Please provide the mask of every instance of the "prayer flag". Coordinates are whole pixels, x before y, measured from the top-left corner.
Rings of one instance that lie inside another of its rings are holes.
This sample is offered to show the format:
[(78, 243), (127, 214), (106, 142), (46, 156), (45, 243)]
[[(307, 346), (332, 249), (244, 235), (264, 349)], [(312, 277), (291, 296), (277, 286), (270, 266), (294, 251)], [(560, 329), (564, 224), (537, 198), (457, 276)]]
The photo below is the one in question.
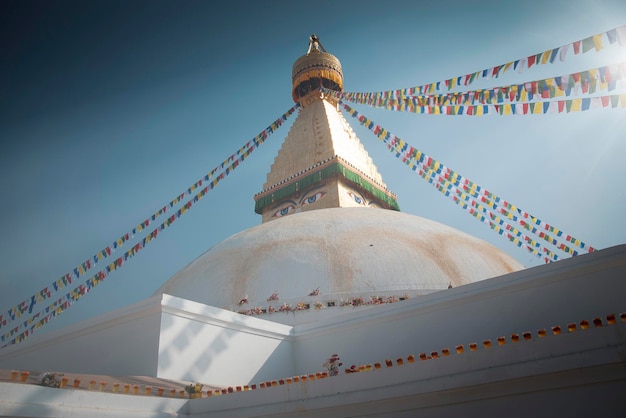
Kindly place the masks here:
[(594, 47), (596, 51), (600, 51), (602, 48), (602, 34), (599, 34), (592, 36), (592, 40)]
[(582, 52), (585, 53), (587, 52), (594, 47), (594, 42), (593, 37), (589, 37), (582, 40)]
[(590, 106), (591, 98), (587, 97), (586, 98), (582, 98), (581, 110), (586, 111), (584, 110), (588, 110)]
[(555, 59), (559, 52), (560, 48), (556, 48), (551, 51), (551, 52), (549, 60), (550, 63), (553, 63)]
[(626, 46), (626, 25), (615, 29), (616, 33), (618, 42), (620, 46)]

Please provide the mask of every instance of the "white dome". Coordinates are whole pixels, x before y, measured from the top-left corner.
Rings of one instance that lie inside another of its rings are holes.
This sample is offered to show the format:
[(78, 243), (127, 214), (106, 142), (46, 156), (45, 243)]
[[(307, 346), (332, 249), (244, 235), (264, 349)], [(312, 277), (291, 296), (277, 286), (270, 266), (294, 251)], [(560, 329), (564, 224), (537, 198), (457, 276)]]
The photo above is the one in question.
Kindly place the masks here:
[[(238, 302), (247, 297), (246, 308), (278, 306), (286, 301), (294, 305), (300, 302), (312, 302), (311, 291), (319, 289), (317, 300), (341, 300), (345, 298), (380, 296), (414, 296), (461, 285), (519, 270), (522, 265), (490, 244), (447, 226), (419, 217), (395, 211), (371, 208), (332, 208), (299, 213), (253, 227), (234, 235), (214, 246), (167, 281), (156, 293), (164, 293), (221, 308), (239, 310)], [(279, 299), (267, 301), (276, 291)]]

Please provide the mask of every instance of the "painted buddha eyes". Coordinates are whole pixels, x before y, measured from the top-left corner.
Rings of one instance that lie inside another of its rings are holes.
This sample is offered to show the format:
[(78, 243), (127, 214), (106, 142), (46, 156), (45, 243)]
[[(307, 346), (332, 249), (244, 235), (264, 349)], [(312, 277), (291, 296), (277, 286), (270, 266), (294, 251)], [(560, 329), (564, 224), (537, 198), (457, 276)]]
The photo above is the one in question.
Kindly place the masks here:
[(311, 192), (306, 194), (297, 202), (293, 200), (289, 199), (284, 201), (277, 207), (282, 206), (281, 208), (276, 210), (272, 216), (273, 217), (280, 217), (288, 215), (297, 212), (299, 212), (301, 207), (314, 203), (321, 199), (327, 192), (317, 189), (316, 189)]
[(356, 203), (361, 205), (365, 205), (366, 204), (365, 200), (352, 191), (348, 191), (348, 195), (353, 198)]
[(287, 206), (278, 210), (274, 213), (273, 217), (280, 217), (285, 216), (294, 212), (296, 208), (295, 205), (291, 204)]
[(314, 203), (315, 202), (325, 195), (325, 192), (319, 191), (318, 192), (311, 196), (306, 196), (301, 200), (301, 204), (302, 206)]
[[(303, 192), (297, 192), (290, 198), (285, 199), (281, 201), (272, 208), (275, 212), (271, 216), (275, 218), (286, 216), (295, 213), (300, 212), (304, 206), (316, 203), (325, 196), (327, 192), (324, 190), (324, 186), (320, 187), (314, 187)], [(346, 190), (348, 196), (354, 200), (358, 205), (368, 207), (380, 207), (375, 201), (368, 201), (366, 197), (368, 197), (367, 194), (363, 195), (358, 190)]]

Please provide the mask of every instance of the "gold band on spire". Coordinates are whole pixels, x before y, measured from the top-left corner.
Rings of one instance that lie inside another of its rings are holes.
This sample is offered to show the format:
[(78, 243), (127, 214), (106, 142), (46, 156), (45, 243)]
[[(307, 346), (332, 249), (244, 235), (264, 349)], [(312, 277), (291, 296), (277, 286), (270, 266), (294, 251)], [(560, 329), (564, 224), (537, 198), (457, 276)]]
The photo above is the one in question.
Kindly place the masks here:
[(340, 61), (334, 56), (326, 51), (317, 37), (314, 33), (309, 39), (309, 45), (307, 53), (296, 60), (293, 66), (292, 73), (292, 97), (295, 102), (299, 102), (301, 98), (314, 91), (318, 90), (322, 87), (333, 90), (339, 91), (343, 91), (343, 75)]

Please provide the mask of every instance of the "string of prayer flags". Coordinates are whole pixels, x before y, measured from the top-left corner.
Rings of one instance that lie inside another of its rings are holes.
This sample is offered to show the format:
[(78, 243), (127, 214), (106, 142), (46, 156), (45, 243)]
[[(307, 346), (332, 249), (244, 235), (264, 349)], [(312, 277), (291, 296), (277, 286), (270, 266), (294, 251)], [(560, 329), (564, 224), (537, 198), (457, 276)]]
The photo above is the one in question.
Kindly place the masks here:
[[(477, 219), (486, 224), (493, 230), (499, 234), (504, 236), (519, 247), (524, 247), (538, 257), (543, 257), (545, 262), (554, 261), (558, 261), (558, 256), (553, 252), (546, 248), (542, 249), (549, 255), (547, 257), (543, 256), (536, 248), (540, 248), (540, 244), (531, 238), (522, 234), (519, 230), (490, 211), (468, 195), (452, 183), (444, 178), (435, 171), (426, 166), (422, 162), (418, 162), (410, 167), (439, 191), (450, 198)], [(397, 151), (392, 144), (388, 144), (388, 148), (393, 152)]]
[[(505, 200), (467, 179), (435, 160), (420, 151), (409, 146), (403, 141), (390, 134), (385, 130), (345, 105), (343, 106), (358, 116), (359, 122), (364, 124), (385, 142), (394, 143), (398, 141), (402, 152), (397, 152), (396, 157), (402, 156), (403, 162), (407, 163), (411, 161), (425, 161), (428, 167), (432, 166), (445, 177), (450, 179), (456, 186), (460, 186), (482, 202), (486, 203), (492, 208), (503, 214), (508, 218), (517, 222), (532, 233), (537, 233), (539, 237), (552, 244), (558, 245), (560, 249), (572, 255), (577, 255), (577, 251), (549, 236), (546, 232), (539, 231), (511, 212), (516, 212), (525, 219), (530, 218), (532, 224), (540, 227), (561, 237), (562, 231), (518, 208)], [(590, 252), (594, 251), (593, 247), (589, 247), (582, 241), (567, 236), (566, 240), (571, 243), (576, 242), (576, 246), (582, 249), (586, 249)]]
[(581, 94), (595, 94), (605, 91), (609, 92), (623, 87), (626, 76), (626, 61), (618, 63), (569, 74), (516, 84), (483, 89), (428, 95), (413, 95), (393, 96), (388, 92), (366, 93), (341, 92), (325, 90), (325, 93), (350, 102), (365, 104), (376, 107), (385, 107), (389, 108), (409, 103), (413, 106), (467, 106), (479, 104), (499, 104), (519, 102), (528, 102), (539, 99), (567, 98)]
[[(108, 273), (120, 267), (122, 263), (142, 249), (162, 231), (169, 226), (229, 174), (275, 131), (300, 107), (298, 103), (290, 109), (203, 178), (187, 189), (187, 194), (201, 186), (205, 182), (213, 178), (211, 182), (157, 228), (152, 231), (139, 243), (135, 245), (114, 262), (107, 265), (105, 270), (99, 272), (87, 280), (86, 285), (88, 290), (106, 277)], [(128, 233), (124, 234), (111, 245), (102, 250), (86, 261), (73, 269), (74, 278), (69, 272), (30, 297), (6, 311), (6, 316), (0, 313), (0, 329), (25, 315), (31, 315), (35, 305), (53, 297), (52, 295), (72, 283), (73, 279), (81, 277), (99, 261), (110, 256), (114, 250), (133, 238), (136, 232), (140, 232), (149, 226), (152, 221), (165, 212), (166, 206), (133, 229), (133, 236)], [(37, 322), (37, 328), (50, 319), (50, 312), (55, 316), (63, 311), (73, 303), (77, 298), (75, 293), (70, 292), (44, 309), (46, 316)], [(0, 337), (0, 341), (4, 341), (28, 326), (27, 334), (21, 333), (20, 341), (34, 331), (35, 325), (31, 325), (35, 319), (40, 317), (41, 311)], [(170, 208), (182, 201), (186, 194), (182, 193), (170, 202)], [(224, 169), (217, 177), (213, 177), (220, 169)]]
[[(552, 232), (561, 237), (562, 231), (525, 212), (503, 199), (462, 176), (418, 150), (411, 147), (371, 121), (344, 104), (344, 108), (349, 109), (350, 114), (358, 115), (358, 120), (376, 134), (383, 142), (394, 144), (398, 142), (400, 150), (396, 154), (396, 158), (401, 156), (405, 165), (412, 161), (425, 162), (428, 167), (433, 167), (437, 172), (453, 182), (455, 186), (459, 186), (476, 198), (498, 212), (515, 221), (528, 230), (551, 244), (558, 245), (561, 250), (572, 255), (577, 255), (577, 251), (553, 238), (546, 232), (540, 231), (534, 226), (530, 225), (512, 212), (516, 212), (525, 219), (530, 218), (531, 223), (542, 228), (546, 231)], [(582, 241), (567, 236), (566, 240), (571, 243), (576, 242), (576, 246), (582, 249), (586, 249), (590, 252), (594, 251), (593, 247), (589, 247)]]
[[(418, 161), (414, 164), (410, 165), (413, 171), (417, 171), (419, 175), (430, 183), (439, 191), (450, 198), (478, 220), (486, 224), (493, 230), (499, 234), (504, 236), (519, 247), (524, 247), (538, 257), (542, 257), (542, 254), (535, 248), (540, 248), (540, 244), (531, 238), (521, 233), (518, 229), (495, 214), (475, 200), (468, 194), (443, 177), (436, 171), (427, 166), (422, 161)], [(549, 257), (544, 257), (544, 261), (558, 261), (558, 256), (544, 246), (543, 251), (547, 253)], [(388, 148), (393, 152), (397, 152), (397, 147), (391, 144), (387, 144)]]
[[(491, 229), (504, 236), (519, 247), (525, 246), (531, 252), (537, 256), (542, 258), (542, 254), (535, 248), (541, 248), (540, 244), (531, 238), (523, 234), (513, 226), (505, 221), (472, 198), (466, 193), (440, 174), (442, 165), (433, 161), (434, 168), (428, 167), (424, 161), (432, 161), (430, 158), (422, 161), (412, 161), (403, 157), (403, 162), (444, 195), (450, 198), (478, 220), (488, 225)], [(387, 148), (398, 156), (404, 153), (408, 146), (403, 140), (396, 141), (387, 141)], [(548, 253), (548, 257), (544, 257), (544, 261), (557, 260), (558, 256), (548, 249), (544, 247), (544, 252)], [(395, 138), (392, 134), (389, 138)]]
[(351, 102), (383, 108), (387, 110), (409, 112), (420, 114), (455, 116), (476, 116), (497, 115), (501, 116), (518, 115), (530, 115), (579, 112), (597, 109), (614, 108), (626, 108), (626, 94), (608, 95), (560, 100), (517, 103), (491, 104), (463, 105), (419, 106), (416, 98), (394, 98), (383, 100), (370, 100), (366, 99), (354, 100)]
[[(7, 345), (15, 344), (22, 341), (54, 317), (58, 316), (93, 288), (112, 271), (116, 270), (145, 247), (150, 241), (158, 236), (159, 232), (170, 226), (214, 187), (240, 164), (255, 148), (251, 147), (235, 160), (228, 160), (232, 163), (225, 167), (224, 172), (219, 175), (207, 186), (187, 202), (173, 215), (141, 241), (124, 253), (124, 255), (108, 265), (105, 270), (99, 272), (77, 287), (45, 308), (0, 337), (1, 342), (8, 341)], [(276, 130), (276, 124), (271, 128)]]
[(550, 64), (555, 62), (558, 56), (560, 62), (565, 61), (568, 53), (572, 51), (574, 55), (584, 54), (592, 50), (598, 52), (605, 47), (604, 42), (621, 47), (626, 47), (626, 25), (624, 25), (583, 39), (522, 58), (474, 72), (439, 81), (403, 89), (399, 89), (386, 92), (391, 97), (397, 97), (421, 95), (431, 95), (438, 91), (451, 90), (458, 86), (467, 86), (480, 79), (495, 79), (509, 71), (514, 70), (520, 73), (534, 66)]
[[(418, 168), (425, 167), (421, 169), (428, 174), (430, 170), (434, 170), (442, 178), (438, 182), (442, 189), (448, 181), (454, 187), (457, 195), (470, 195), (486, 206), (503, 215), (510, 220), (517, 222), (525, 229), (547, 242), (556, 246), (560, 250), (573, 255), (578, 255), (577, 251), (554, 237), (550, 236), (548, 232), (554, 233), (558, 237), (563, 237), (563, 232), (533, 216), (455, 172), (431, 157), (408, 145), (405, 141), (400, 139), (347, 105), (342, 103), (344, 109), (362, 125), (368, 128), (380, 139), (389, 146), (391, 151), (414, 171)], [(577, 239), (567, 235), (565, 239), (580, 249), (585, 249), (589, 252), (594, 252), (594, 248)], [(556, 260), (557, 256), (548, 248), (544, 246), (543, 250), (551, 260)], [(536, 243), (528, 237), (517, 234), (516, 239), (522, 238), (526, 243)], [(489, 218), (500, 221), (495, 214), (490, 211)], [(508, 226), (505, 230), (517, 231), (514, 227)], [(480, 207), (481, 212), (486, 213), (486, 209)], [(493, 227), (496, 231), (500, 229)]]
[[(344, 106), (362, 125), (366, 126), (376, 134), (388, 147), (398, 157), (402, 155), (409, 147), (405, 141), (399, 139), (385, 129), (375, 124), (371, 121), (345, 105)], [(444, 188), (443, 186), (430, 180), (429, 182), (445, 195), (452, 197), (455, 202), (460, 205), (476, 218), (488, 224), (497, 232), (501, 235), (507, 230), (513, 230), (517, 232), (516, 236), (522, 234), (494, 214), (490, 214), (490, 218), (494, 219), (497, 223), (490, 222), (478, 212), (468, 206), (465, 202), (468, 198), (461, 200), (455, 196), (450, 195), (449, 189)], [(425, 168), (427, 165), (423, 163), (424, 160), (428, 161), (428, 167), (433, 164), (437, 171), (443, 166), (439, 163), (434, 161), (429, 156), (422, 161), (418, 161), (412, 167), (414, 172), (422, 163)], [(430, 167), (426, 170), (420, 169), (418, 173), (428, 181)], [(511, 241), (517, 243), (521, 246), (521, 241), (516, 237), (507, 232), (507, 237)], [(534, 248), (527, 246), (527, 248), (540, 257), (540, 255)], [(499, 225), (506, 225), (504, 229)], [(407, 164), (407, 159), (402, 160)]]

